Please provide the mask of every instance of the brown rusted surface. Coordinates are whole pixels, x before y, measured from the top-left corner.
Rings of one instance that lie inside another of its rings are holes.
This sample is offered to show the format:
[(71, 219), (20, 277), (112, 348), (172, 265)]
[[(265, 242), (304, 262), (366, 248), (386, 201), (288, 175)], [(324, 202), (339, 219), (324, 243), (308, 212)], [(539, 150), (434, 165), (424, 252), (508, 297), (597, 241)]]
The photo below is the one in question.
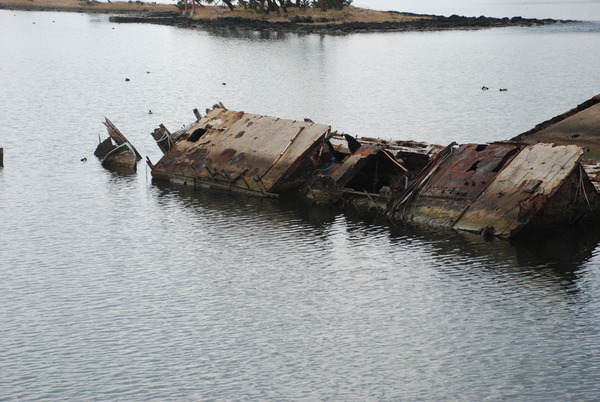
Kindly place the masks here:
[(452, 227), (463, 212), (485, 189), (497, 175), (514, 157), (524, 145), (509, 143), (498, 143), (494, 144), (472, 144), (462, 145), (456, 148), (451, 147), (448, 154), (435, 165), (431, 165), (420, 173), (435, 172), (418, 191), (418, 201), (405, 214), (403, 219), (418, 220), (425, 218), (428, 224)]
[[(381, 211), (385, 210), (385, 205), (393, 193), (402, 190), (407, 180), (418, 172), (427, 162), (432, 154), (443, 148), (433, 145), (407, 141), (389, 141), (365, 137), (353, 137), (347, 134), (340, 134), (334, 133), (331, 138), (321, 160), (325, 162), (310, 181), (310, 191), (307, 197), (321, 203), (329, 203), (336, 202), (343, 198), (350, 203), (362, 209), (364, 205), (377, 206)], [(378, 201), (365, 203), (358, 200), (360, 197)]]
[(155, 178), (216, 186), (267, 194), (283, 194), (301, 186), (312, 174), (318, 165), (318, 152), (323, 146), (331, 127), (326, 125), (277, 118), (227, 110), (221, 107), (215, 107), (202, 118), (190, 127), (153, 168), (152, 173)]
[(597, 95), (572, 109), (537, 125), (532, 129), (513, 138), (514, 141), (519, 141), (533, 144), (542, 142), (547, 143), (553, 143), (563, 145), (567, 145), (571, 144), (590, 149), (596, 158), (600, 158), (600, 95)]
[(154, 130), (151, 134), (162, 152), (164, 154), (169, 151), (175, 142), (177, 142), (177, 137), (176, 139), (162, 123), (160, 126)]
[(311, 197), (318, 202), (325, 203), (331, 203), (336, 202), (343, 197), (342, 189), (363, 169), (369, 160), (377, 155), (382, 149), (375, 145), (364, 145), (357, 144), (358, 148), (351, 154), (344, 158), (341, 162), (337, 163), (334, 156), (330, 160), (330, 165), (318, 171), (311, 182)]
[[(593, 187), (583, 184), (584, 177), (579, 177), (580, 172), (585, 174), (579, 162), (584, 150), (577, 146), (555, 146), (551, 144), (537, 144), (525, 148), (498, 175), (486, 190), (469, 208), (455, 224), (454, 228), (475, 231), (488, 227), (494, 228), (494, 234), (504, 237), (510, 237), (522, 230), (545, 210), (542, 226), (546, 227), (555, 226), (558, 222), (571, 223), (577, 220), (578, 216), (590, 209), (585, 199), (595, 202), (598, 194)], [(549, 208), (550, 201), (564, 191), (568, 194), (568, 203), (559, 208)], [(576, 179), (581, 185), (570, 189), (567, 183)]]
[(528, 145), (515, 143), (496, 143), (485, 145), (470, 144), (445, 149), (418, 175), (407, 191), (391, 203), (388, 213), (395, 218), (474, 232), (483, 232), (501, 237), (509, 238), (522, 231), (573, 223), (581, 219), (598, 216), (598, 194), (580, 162), (584, 150), (576, 146), (555, 146), (551, 144)]
[(164, 154), (155, 166), (148, 160), (154, 179), (174, 181), (201, 187), (218, 187), (261, 194), (268, 196), (296, 196), (300, 193), (320, 203), (331, 203), (339, 201), (343, 194), (358, 193), (389, 197), (395, 191), (401, 191), (408, 179), (415, 175), (442, 146), (410, 141), (389, 141), (366, 137), (353, 137), (347, 134), (331, 133), (329, 126), (306, 121), (288, 120), (228, 110), (221, 104), (217, 104), (202, 118), (197, 113), (198, 120), (190, 126), (172, 134), (162, 125), (151, 134)]
[(337, 184), (341, 187), (345, 187), (348, 182), (365, 166), (370, 159), (374, 157), (381, 151), (380, 147), (373, 145), (362, 145), (360, 148), (346, 158), (340, 163), (334, 163), (331, 169), (320, 173), (320, 174), (332, 177)]
[(393, 141), (331, 133), (329, 126), (306, 121), (288, 120), (228, 110), (220, 103), (191, 125), (172, 134), (163, 125), (152, 134), (164, 154), (155, 166), (149, 162), (154, 178), (184, 183), (199, 187), (215, 187), (248, 192), (265, 196), (302, 196), (320, 203), (334, 203), (341, 200), (363, 210), (385, 212), (392, 219), (417, 222), (509, 238), (521, 232), (598, 218), (600, 207), (598, 191), (600, 168), (592, 162), (582, 163), (583, 148), (576, 146), (557, 146), (550, 144), (529, 145), (519, 142), (439, 146), (408, 141)]

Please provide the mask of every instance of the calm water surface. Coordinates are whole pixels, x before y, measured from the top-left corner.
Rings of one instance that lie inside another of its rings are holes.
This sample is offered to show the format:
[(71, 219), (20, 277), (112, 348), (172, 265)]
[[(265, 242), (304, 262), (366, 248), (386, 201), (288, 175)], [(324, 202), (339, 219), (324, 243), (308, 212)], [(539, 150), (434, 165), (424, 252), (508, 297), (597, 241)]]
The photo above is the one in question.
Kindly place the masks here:
[[(482, 15), (501, 18), (506, 17), (520, 16), (528, 18), (542, 18), (569, 19), (589, 21), (600, 21), (600, 0), (524, 0), (520, 1), (512, 0), (459, 0), (450, 2), (446, 0), (428, 0), (424, 1), (414, 0), (353, 0), (353, 5), (379, 10), (391, 10), (404, 11), (422, 14), (450, 15), (454, 14), (470, 16), (478, 16)], [(166, 0), (162, 1), (167, 4), (174, 4)]]
[(159, 26), (110, 24), (106, 16), (0, 11), (0, 146), (5, 148), (5, 165), (0, 174), (0, 400), (331, 399), (431, 400), (436, 399), (594, 400), (600, 396), (600, 233), (548, 232), (510, 243), (447, 231), (397, 226), (346, 210), (322, 208), (153, 184), (143, 164), (135, 175), (121, 175), (104, 170), (92, 155), (99, 136), (105, 137), (102, 118), (108, 116), (146, 156), (156, 162), (161, 154), (149, 134), (161, 121), (174, 130), (194, 119), (191, 111), (221, 101), (230, 108), (289, 118), (307, 117), (351, 134), (435, 142), (483, 142), (510, 138), (600, 92), (600, 25), (592, 22), (547, 27), (423, 33), (402, 33), (329, 36), (192, 31)]

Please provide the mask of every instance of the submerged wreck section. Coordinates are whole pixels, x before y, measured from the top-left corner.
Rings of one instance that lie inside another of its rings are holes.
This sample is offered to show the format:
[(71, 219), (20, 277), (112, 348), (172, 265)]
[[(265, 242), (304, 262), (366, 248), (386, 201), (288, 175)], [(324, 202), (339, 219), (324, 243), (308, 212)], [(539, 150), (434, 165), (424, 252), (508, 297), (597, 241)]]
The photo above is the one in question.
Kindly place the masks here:
[(215, 106), (203, 117), (195, 110), (197, 121), (173, 134), (161, 124), (152, 134), (164, 155), (155, 165), (148, 160), (154, 178), (206, 188), (220, 188), (251, 193), (262, 196), (303, 198), (318, 203), (343, 203), (387, 215), (391, 220), (420, 223), (508, 238), (522, 232), (595, 220), (600, 212), (598, 164), (594, 169), (582, 163), (583, 148), (573, 145), (558, 145), (542, 143), (532, 145), (520, 142), (505, 142), (441, 146), (409, 141), (388, 141), (367, 137), (357, 137), (330, 131), (332, 127), (307, 120), (289, 120), (229, 110), (221, 104)]
[(309, 184), (309, 190), (305, 197), (318, 203), (334, 203), (342, 200), (362, 209), (372, 209), (384, 211), (393, 194), (403, 190), (411, 179), (429, 162), (429, 158), (444, 147), (412, 141), (389, 141), (366, 137), (353, 137), (347, 134), (334, 133), (326, 144), (328, 149), (321, 161), (327, 165), (314, 172)]
[(162, 125), (151, 134), (164, 154), (156, 165), (151, 164), (153, 178), (205, 187), (217, 187), (275, 197), (291, 197), (300, 195), (320, 203), (336, 203), (347, 193), (371, 194), (377, 198), (385, 194), (386, 203), (394, 188), (402, 185), (409, 176), (424, 167), (429, 159), (428, 155), (437, 147), (419, 143), (388, 142), (374, 139), (360, 139), (332, 132), (330, 126), (314, 123), (307, 119), (303, 121), (289, 120), (228, 110), (221, 105), (217, 105), (202, 118), (196, 111), (198, 120), (193, 124), (172, 134)]
[(599, 199), (597, 190), (584, 170), (581, 160), (584, 150), (577, 146), (559, 146), (551, 144), (529, 145), (509, 142), (507, 143), (451, 145), (438, 154), (410, 185), (408, 189), (391, 203), (387, 212), (391, 219), (416, 222), (508, 238), (522, 232), (575, 223), (598, 217)]
[(135, 171), (141, 156), (135, 148), (129, 141), (108, 118), (105, 118), (104, 124), (107, 129), (109, 135), (105, 140), (100, 142), (93, 154), (100, 159), (103, 167), (110, 169), (121, 169)]
[(592, 156), (597, 159), (600, 159), (600, 94), (583, 102), (572, 109), (537, 125), (532, 129), (513, 138), (512, 140), (533, 144), (541, 142), (552, 143), (564, 145), (578, 145), (587, 148), (591, 151), (588, 155)]
[(151, 165), (153, 178), (200, 186), (224, 188), (250, 192), (268, 196), (276, 196), (295, 191), (303, 185), (318, 166), (320, 153), (324, 143), (330, 135), (330, 126), (301, 121), (292, 121), (228, 110), (221, 107), (214, 107), (205, 117), (201, 118), (182, 132), (172, 135), (165, 129), (155, 130), (154, 136), (157, 142), (165, 154), (156, 165)]

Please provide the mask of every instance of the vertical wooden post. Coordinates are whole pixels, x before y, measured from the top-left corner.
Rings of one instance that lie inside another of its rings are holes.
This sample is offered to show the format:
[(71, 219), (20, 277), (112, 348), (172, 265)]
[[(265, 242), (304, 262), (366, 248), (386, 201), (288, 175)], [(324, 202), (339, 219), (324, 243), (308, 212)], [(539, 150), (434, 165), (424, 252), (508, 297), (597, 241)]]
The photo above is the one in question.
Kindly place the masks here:
[(3, 164), (3, 148), (0, 148), (0, 167), (1, 167), (5, 166)]

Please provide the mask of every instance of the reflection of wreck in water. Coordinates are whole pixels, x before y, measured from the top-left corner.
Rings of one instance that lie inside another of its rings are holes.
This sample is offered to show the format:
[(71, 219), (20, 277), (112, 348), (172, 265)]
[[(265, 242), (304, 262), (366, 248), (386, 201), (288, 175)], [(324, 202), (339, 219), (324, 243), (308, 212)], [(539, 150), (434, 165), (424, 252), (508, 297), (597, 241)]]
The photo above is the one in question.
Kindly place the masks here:
[(157, 202), (167, 209), (192, 211), (192, 216), (202, 215), (202, 221), (212, 228), (207, 231), (216, 230), (227, 222), (237, 222), (235, 226), (259, 228), (269, 231), (285, 228), (285, 232), (310, 233), (305, 240), (310, 243), (318, 239), (325, 239), (340, 230), (344, 232), (350, 247), (359, 246), (364, 236), (377, 238), (379, 244), (393, 244), (392, 249), (417, 248), (425, 251), (426, 255), (437, 261), (445, 273), (462, 272), (472, 266), (478, 267), (469, 272), (474, 275), (490, 275), (512, 281), (521, 277), (526, 286), (549, 286), (572, 287), (582, 266), (593, 258), (600, 238), (600, 228), (591, 227), (585, 231), (569, 228), (533, 232), (525, 236), (518, 236), (510, 241), (489, 241), (480, 235), (419, 225), (396, 225), (376, 215), (367, 215), (348, 208), (340, 215), (340, 209), (334, 205), (323, 205), (315, 208), (308, 203), (301, 203), (250, 196), (234, 192), (210, 191), (197, 191), (191, 186), (174, 186), (164, 181), (156, 181), (154, 186)]
[(440, 147), (417, 142), (387, 141), (370, 138), (357, 138), (331, 131), (331, 127), (309, 121), (288, 120), (228, 110), (220, 104), (214, 107), (203, 117), (195, 110), (197, 122), (172, 134), (162, 125), (152, 133), (164, 155), (155, 165), (148, 160), (154, 178), (205, 188), (220, 188), (271, 197), (302, 198), (329, 204), (342, 201), (365, 209), (374, 209), (394, 220), (422, 223), (508, 238), (520, 232), (588, 221), (597, 216), (599, 209), (598, 192), (583, 167), (581, 159), (584, 150), (578, 146), (533, 145), (511, 142)]

